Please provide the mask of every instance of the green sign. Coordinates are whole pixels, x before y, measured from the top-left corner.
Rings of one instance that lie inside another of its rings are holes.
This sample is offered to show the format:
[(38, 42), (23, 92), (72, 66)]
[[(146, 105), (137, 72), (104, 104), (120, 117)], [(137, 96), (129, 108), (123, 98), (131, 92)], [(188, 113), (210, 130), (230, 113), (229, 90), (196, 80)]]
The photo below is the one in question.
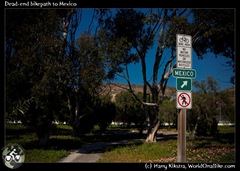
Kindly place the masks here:
[(192, 69), (182, 69), (174, 68), (173, 71), (173, 73), (172, 73), (174, 77), (179, 78), (179, 77), (182, 78), (196, 78), (196, 70)]
[(192, 79), (186, 78), (177, 78), (176, 81), (176, 89), (179, 90), (186, 90), (191, 91), (192, 89)]

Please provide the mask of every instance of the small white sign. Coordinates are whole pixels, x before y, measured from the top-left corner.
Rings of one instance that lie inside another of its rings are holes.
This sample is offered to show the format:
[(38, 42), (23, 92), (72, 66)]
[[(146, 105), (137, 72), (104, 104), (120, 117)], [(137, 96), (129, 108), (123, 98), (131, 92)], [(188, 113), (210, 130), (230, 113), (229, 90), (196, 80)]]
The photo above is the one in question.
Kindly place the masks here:
[(192, 67), (192, 49), (189, 47), (177, 47), (177, 68), (184, 68), (191, 69)]
[(181, 47), (179, 46), (183, 47), (187, 47), (191, 48), (192, 46), (192, 37), (190, 35), (178, 34), (177, 35), (176, 46)]
[(177, 105), (175, 106), (179, 109), (191, 109), (192, 107), (192, 92), (182, 91), (177, 91), (177, 101), (176, 99)]

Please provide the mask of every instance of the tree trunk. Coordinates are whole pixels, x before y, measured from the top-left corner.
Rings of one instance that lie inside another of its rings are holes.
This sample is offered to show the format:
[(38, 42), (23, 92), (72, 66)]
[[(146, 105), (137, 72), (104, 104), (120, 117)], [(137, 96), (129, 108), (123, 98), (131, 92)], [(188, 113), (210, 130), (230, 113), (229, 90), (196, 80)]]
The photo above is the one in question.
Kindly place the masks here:
[(38, 135), (38, 142), (40, 146), (46, 146), (48, 144), (50, 136), (49, 133), (44, 133), (40, 135)]
[(150, 143), (148, 142), (152, 143), (150, 142), (156, 142), (156, 138), (157, 132), (159, 128), (160, 124), (160, 120), (158, 119), (156, 124), (153, 129), (151, 126), (151, 131), (148, 135), (148, 136), (145, 141), (145, 142)]
[(80, 134), (79, 130), (80, 122), (80, 110), (79, 99), (80, 101), (79, 96), (78, 98), (76, 94), (73, 90), (69, 89), (68, 88), (67, 96), (68, 108), (70, 119), (70, 125), (71, 125), (73, 129), (73, 133), (76, 135), (79, 135)]

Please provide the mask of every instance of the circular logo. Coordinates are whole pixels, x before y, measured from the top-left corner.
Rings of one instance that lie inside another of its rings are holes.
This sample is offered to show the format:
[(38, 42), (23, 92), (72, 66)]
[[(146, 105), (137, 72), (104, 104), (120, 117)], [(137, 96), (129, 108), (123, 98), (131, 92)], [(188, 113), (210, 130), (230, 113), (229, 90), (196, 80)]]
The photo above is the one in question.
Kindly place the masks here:
[(25, 160), (25, 155), (24, 150), (20, 145), (16, 144), (10, 144), (6, 146), (2, 149), (2, 157), (3, 163), (4, 163), (6, 167), (13, 169), (19, 168), (24, 162)]

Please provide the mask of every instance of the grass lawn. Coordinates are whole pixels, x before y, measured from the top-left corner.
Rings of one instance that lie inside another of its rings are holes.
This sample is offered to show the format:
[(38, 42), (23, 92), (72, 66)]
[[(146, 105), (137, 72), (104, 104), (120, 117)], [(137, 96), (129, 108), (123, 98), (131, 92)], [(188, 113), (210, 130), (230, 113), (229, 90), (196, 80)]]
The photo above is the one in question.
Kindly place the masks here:
[[(186, 143), (186, 158), (187, 162), (195, 163), (193, 162), (202, 163), (215, 163), (213, 162), (220, 163), (230, 163), (235, 162), (235, 143), (234, 139), (235, 127), (229, 126), (219, 126), (219, 135), (215, 137), (198, 137), (194, 140), (187, 138)], [(163, 139), (156, 142), (158, 143), (145, 144), (147, 143), (130, 144), (126, 146), (116, 148), (109, 151), (103, 154), (101, 158), (98, 162), (177, 162), (177, 139)]]
[[(37, 137), (32, 131), (27, 129), (22, 124), (6, 124), (6, 144), (16, 143), (22, 146), (25, 150), (25, 162), (40, 162), (49, 163), (58, 161), (69, 154), (71, 150), (80, 148), (83, 143), (90, 142), (113, 141), (124, 139), (144, 138), (146, 136), (140, 136), (139, 134), (127, 135), (123, 134), (120, 136), (117, 134), (90, 134), (80, 137), (73, 136), (71, 127), (67, 125), (57, 125), (55, 130), (51, 134), (50, 141), (47, 147), (43, 148), (39, 148), (37, 144)], [(160, 139), (155, 143), (144, 143), (140, 141), (133, 142), (126, 145), (110, 147), (106, 152), (102, 154), (102, 158), (97, 162), (171, 162), (176, 162), (177, 150), (177, 138), (171, 139)], [(235, 127), (225, 126), (219, 126), (219, 135), (215, 137), (197, 137), (195, 140), (187, 139), (187, 145), (186, 154), (187, 162), (235, 162), (235, 143), (234, 139)], [(122, 129), (110, 128), (118, 131)], [(128, 130), (124, 129), (123, 132)], [(173, 129), (172, 131), (177, 131)]]

